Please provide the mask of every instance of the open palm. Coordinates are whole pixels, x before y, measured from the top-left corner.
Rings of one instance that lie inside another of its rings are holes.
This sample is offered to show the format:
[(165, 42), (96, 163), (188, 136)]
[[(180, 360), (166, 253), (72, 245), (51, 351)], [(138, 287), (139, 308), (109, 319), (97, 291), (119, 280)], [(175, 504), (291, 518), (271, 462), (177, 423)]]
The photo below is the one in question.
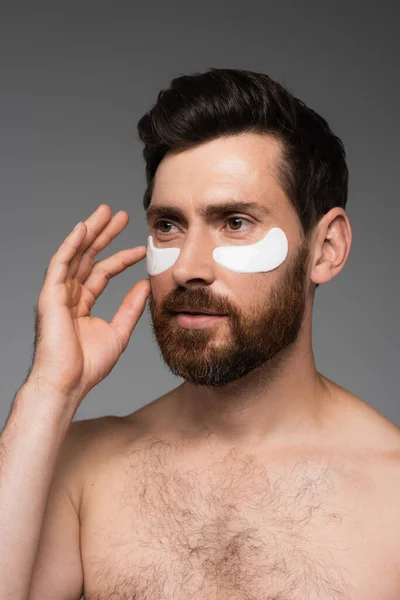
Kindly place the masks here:
[(109, 374), (126, 348), (133, 331), (144, 310), (147, 298), (150, 292), (150, 283), (148, 279), (137, 282), (124, 298), (119, 309), (110, 323), (89, 315), (96, 301), (106, 287), (110, 279), (144, 258), (146, 254), (146, 246), (139, 246), (121, 251), (101, 261), (94, 262), (95, 257), (125, 228), (129, 221), (127, 211), (121, 211), (112, 217), (110, 206), (103, 204), (77, 229), (70, 233), (51, 260), (47, 270), (43, 287), (38, 301), (37, 314), (35, 354), (30, 378), (59, 392), (81, 400), (89, 391)]

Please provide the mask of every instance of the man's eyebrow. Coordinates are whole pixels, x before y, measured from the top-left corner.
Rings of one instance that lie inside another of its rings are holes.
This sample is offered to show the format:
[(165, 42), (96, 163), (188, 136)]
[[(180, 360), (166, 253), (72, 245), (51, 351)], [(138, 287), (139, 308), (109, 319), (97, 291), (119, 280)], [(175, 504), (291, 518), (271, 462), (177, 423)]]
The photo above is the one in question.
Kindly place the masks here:
[[(272, 210), (266, 206), (255, 202), (229, 201), (229, 202), (214, 204), (208, 204), (203, 206), (200, 212), (202, 217), (207, 218), (234, 212), (244, 212), (248, 210), (256, 210), (268, 216), (273, 214)], [(148, 223), (152, 218), (163, 217), (169, 217), (184, 221), (186, 220), (184, 212), (178, 207), (171, 205), (153, 205), (148, 208), (146, 212), (146, 216)]]

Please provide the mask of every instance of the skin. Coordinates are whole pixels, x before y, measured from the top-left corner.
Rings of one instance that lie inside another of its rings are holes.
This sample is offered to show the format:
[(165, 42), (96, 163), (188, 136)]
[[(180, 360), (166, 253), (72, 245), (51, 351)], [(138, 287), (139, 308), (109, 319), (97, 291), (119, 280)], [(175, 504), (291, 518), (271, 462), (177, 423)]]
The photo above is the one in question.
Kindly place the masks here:
[[(352, 232), (346, 212), (337, 206), (323, 216), (307, 241), (295, 211), (279, 183), (276, 171), (282, 152), (279, 142), (269, 136), (248, 133), (209, 142), (184, 152), (167, 154), (157, 170), (151, 207), (172, 205), (184, 211), (184, 220), (171, 219), (168, 215), (149, 219), (149, 231), (157, 248), (179, 247), (181, 251), (176, 263), (168, 270), (156, 276), (150, 276), (151, 292), (149, 300), (154, 332), (165, 362), (174, 373), (186, 380), (173, 393), (175, 426), (185, 430), (192, 440), (201, 439), (205, 431), (212, 434), (215, 442), (224, 446), (232, 443), (253, 449), (265, 443), (290, 439), (297, 442), (324, 437), (340, 388), (317, 372), (312, 347), (312, 310), (316, 284), (326, 283), (339, 274), (346, 262), (351, 248)], [(229, 271), (214, 262), (211, 254), (216, 245), (251, 244), (258, 241), (274, 226), (282, 228), (288, 238), (289, 252), (286, 261), (276, 269), (265, 273), (246, 274)], [(226, 317), (210, 328), (193, 330), (181, 328), (167, 311), (181, 306), (204, 307), (226, 313)], [(272, 217), (248, 210), (221, 217), (203, 218), (200, 213), (203, 203), (228, 201), (232, 196), (236, 200), (261, 203), (272, 211)], [(237, 356), (244, 338), (247, 343), (248, 362), (244, 373), (239, 371)], [(225, 379), (217, 375), (220, 364), (228, 365)], [(240, 216), (252, 222), (236, 221)], [(208, 364), (207, 378), (203, 373)]]
[[(279, 144), (266, 136), (248, 134), (210, 142), (190, 150), (165, 156), (157, 171), (151, 207), (172, 205), (183, 210), (183, 220), (164, 216), (162, 228), (151, 219), (148, 226), (156, 247), (180, 247), (180, 257), (168, 271), (150, 278), (151, 292), (149, 299), (153, 330), (166, 364), (174, 373), (185, 377), (183, 384), (124, 418), (101, 419), (95, 427), (96, 440), (89, 452), (86, 446), (83, 493), (76, 504), (82, 526), (82, 555), (85, 568), (85, 595), (89, 598), (188, 598), (198, 591), (197, 598), (301, 598), (397, 599), (400, 584), (398, 514), (400, 446), (399, 428), (362, 401), (316, 371), (311, 340), (312, 309), (316, 284), (328, 282), (344, 268), (351, 247), (351, 228), (345, 211), (337, 207), (324, 215), (305, 244), (300, 223), (274, 172), (282, 153)], [(273, 226), (281, 227), (289, 238), (289, 258), (274, 271), (254, 274), (235, 273), (215, 264), (211, 251), (219, 245), (256, 243)], [(205, 330), (182, 329), (168, 311), (182, 304), (196, 308), (205, 307), (225, 312), (227, 316)], [(261, 203), (273, 211), (269, 219), (250, 210), (207, 220), (200, 215), (202, 206), (228, 198)], [(250, 223), (237, 223), (233, 216), (248, 218)], [(246, 345), (245, 355), (240, 355), (242, 342)]]

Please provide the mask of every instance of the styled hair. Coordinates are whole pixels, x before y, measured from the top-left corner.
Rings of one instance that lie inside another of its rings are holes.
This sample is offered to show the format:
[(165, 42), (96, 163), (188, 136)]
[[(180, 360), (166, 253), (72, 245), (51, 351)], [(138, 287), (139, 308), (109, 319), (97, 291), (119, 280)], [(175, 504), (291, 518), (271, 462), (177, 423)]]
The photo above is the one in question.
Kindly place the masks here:
[(143, 155), (146, 165), (147, 187), (144, 194), (143, 205), (146, 210), (150, 204), (156, 171), (161, 161), (168, 151), (182, 151), (214, 139), (249, 132), (269, 134), (280, 141), (283, 149), (281, 164), (277, 165), (277, 175), (279, 183), (294, 207), (302, 225), (304, 235), (308, 236), (322, 216), (335, 206), (346, 208), (348, 188), (348, 171), (343, 143), (331, 130), (326, 121), (302, 101), (290, 94), (288, 90), (265, 74), (245, 70), (211, 68), (207, 72), (185, 75), (172, 79), (169, 88), (159, 92), (156, 103), (139, 121), (137, 127), (140, 140), (144, 143)]

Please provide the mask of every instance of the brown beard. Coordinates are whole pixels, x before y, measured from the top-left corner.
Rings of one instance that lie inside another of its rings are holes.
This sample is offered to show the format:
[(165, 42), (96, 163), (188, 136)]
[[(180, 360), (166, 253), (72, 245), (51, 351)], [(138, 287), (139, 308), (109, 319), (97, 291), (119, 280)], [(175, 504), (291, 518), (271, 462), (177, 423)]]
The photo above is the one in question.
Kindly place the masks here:
[[(308, 242), (304, 240), (300, 246), (296, 256), (288, 266), (281, 280), (274, 286), (263, 300), (265, 304), (252, 305), (247, 316), (221, 298), (214, 298), (210, 295), (206, 286), (187, 288), (180, 287), (163, 299), (160, 306), (156, 306), (152, 293), (149, 297), (149, 306), (151, 314), (153, 335), (159, 346), (163, 360), (173, 374), (195, 385), (219, 387), (224, 386), (240, 378), (277, 357), (297, 339), (302, 324), (306, 304), (307, 282), (307, 270), (309, 254)], [(180, 306), (212, 310), (218, 313), (226, 313), (225, 322), (201, 329), (186, 329), (179, 326), (170, 312)], [(219, 337), (216, 328), (229, 326), (229, 332), (224, 335), (226, 342), (214, 344), (212, 340)]]

